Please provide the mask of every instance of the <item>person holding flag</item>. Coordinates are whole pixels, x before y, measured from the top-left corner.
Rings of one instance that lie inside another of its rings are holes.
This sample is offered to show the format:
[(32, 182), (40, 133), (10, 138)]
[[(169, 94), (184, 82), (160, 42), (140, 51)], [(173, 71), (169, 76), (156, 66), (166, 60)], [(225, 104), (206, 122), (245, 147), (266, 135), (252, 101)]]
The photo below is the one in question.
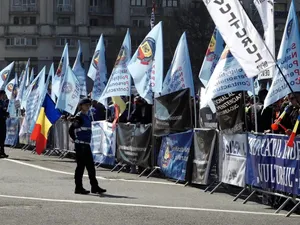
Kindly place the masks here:
[(93, 157), (90, 146), (92, 132), (91, 134), (91, 126), (92, 118), (90, 109), (91, 105), (91, 99), (85, 98), (80, 100), (79, 105), (80, 110), (77, 114), (73, 119), (72, 124), (69, 130), (69, 134), (72, 139), (75, 143), (75, 147), (76, 157), (77, 166), (75, 172), (75, 194), (89, 194), (90, 192), (83, 188), (82, 180), (85, 168), (87, 169), (90, 181), (91, 187), (91, 193), (97, 194), (101, 194), (106, 192), (106, 190), (99, 187), (98, 182), (96, 178), (96, 173), (94, 164)]
[(9, 116), (9, 114), (7, 111), (7, 105), (6, 98), (6, 94), (4, 90), (0, 90), (0, 130), (1, 128), (0, 137), (0, 158), (6, 158), (9, 156), (5, 154), (4, 148), (6, 136), (6, 120)]

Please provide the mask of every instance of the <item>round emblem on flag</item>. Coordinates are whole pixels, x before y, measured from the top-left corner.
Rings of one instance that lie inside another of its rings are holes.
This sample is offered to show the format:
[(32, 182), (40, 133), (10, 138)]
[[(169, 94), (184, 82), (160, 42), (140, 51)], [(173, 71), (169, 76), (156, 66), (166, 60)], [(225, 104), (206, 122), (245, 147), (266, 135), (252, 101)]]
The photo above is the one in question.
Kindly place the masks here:
[(94, 54), (92, 60), (92, 64), (95, 69), (98, 69), (98, 66), (100, 58), (100, 52), (98, 49)]
[(116, 63), (115, 61), (115, 66), (118, 65), (124, 65), (126, 64), (126, 60), (128, 53), (128, 48), (126, 46), (122, 46), (117, 58)]
[(291, 34), (293, 27), (293, 19), (291, 19), (288, 24), (287, 27), (287, 37), (289, 38)]
[(59, 65), (57, 69), (56, 75), (59, 77), (61, 77), (63, 70), (62, 72), (63, 68), (64, 57), (62, 57), (60, 61)]
[(162, 167), (166, 168), (167, 167), (169, 166), (170, 160), (172, 157), (170, 150), (170, 146), (167, 142), (166, 147), (166, 148), (162, 161)]
[(7, 86), (7, 90), (10, 92), (12, 92), (12, 91), (14, 87), (15, 86), (11, 83), (10, 82)]
[(9, 74), (9, 70), (7, 70), (3, 72), (1, 76), (2, 80), (5, 81), (6, 81), (7, 78)]
[(146, 65), (147, 65), (152, 62), (155, 54), (156, 46), (155, 40), (152, 38), (149, 37), (145, 39), (139, 47), (138, 50), (138, 54), (137, 58), (141, 61), (141, 64)]
[(73, 88), (72, 84), (68, 82), (64, 82), (62, 88), (62, 92), (67, 93), (67, 94), (72, 92)]
[(39, 85), (39, 78), (38, 78), (33, 85), (32, 90), (32, 91), (37, 89)]

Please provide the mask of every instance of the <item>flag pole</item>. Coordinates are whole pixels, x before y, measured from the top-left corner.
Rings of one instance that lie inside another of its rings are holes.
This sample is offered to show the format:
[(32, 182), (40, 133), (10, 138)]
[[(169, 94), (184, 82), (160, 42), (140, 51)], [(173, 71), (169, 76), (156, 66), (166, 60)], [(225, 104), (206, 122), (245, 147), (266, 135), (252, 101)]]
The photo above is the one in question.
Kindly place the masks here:
[(194, 105), (193, 109), (194, 107), (194, 113), (195, 121), (194, 128), (197, 128), (197, 117), (196, 102), (196, 96), (194, 93), (194, 100), (193, 98)]
[(254, 120), (255, 124), (255, 133), (259, 132), (258, 131), (257, 114), (256, 106), (257, 102), (256, 101), (256, 96), (255, 91), (253, 78), (251, 78), (251, 86), (254, 99), (253, 98), (254, 108), (253, 106), (254, 110), (254, 114), (255, 122)]
[(130, 118), (131, 104), (132, 98), (131, 97), (131, 93), (129, 97), (129, 102), (128, 111), (127, 122), (129, 122)]

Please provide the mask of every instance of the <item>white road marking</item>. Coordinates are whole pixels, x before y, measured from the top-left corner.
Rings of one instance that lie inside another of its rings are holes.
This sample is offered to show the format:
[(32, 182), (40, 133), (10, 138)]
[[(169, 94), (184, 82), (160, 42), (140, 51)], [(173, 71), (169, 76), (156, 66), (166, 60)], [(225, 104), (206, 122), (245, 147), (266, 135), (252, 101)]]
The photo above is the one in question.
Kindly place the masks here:
[[(101, 205), (118, 206), (146, 208), (164, 209), (177, 210), (195, 211), (214, 212), (226, 213), (243, 214), (261, 215), (276, 216), (285, 216), (285, 214), (278, 214), (263, 212), (246, 211), (236, 210), (231, 210), (215, 209), (205, 208), (183, 207), (175, 207), (171, 206), (155, 205), (138, 204), (124, 203), (112, 202), (90, 201), (76, 200), (54, 199), (43, 198), (27, 197), (20, 196), (4, 195), (0, 195), (0, 199), (1, 198), (20, 199), (25, 200), (39, 201), (50, 202), (64, 203), (85, 204), (94, 204)], [(300, 215), (293, 215), (293, 217), (300, 217)]]
[[(112, 179), (99, 176), (98, 176), (95, 178), (102, 180), (115, 181), (119, 181), (136, 183), (140, 183), (157, 184), (167, 185), (178, 186), (184, 186), (181, 184), (177, 184), (169, 182), (150, 181), (140, 180), (135, 180), (117, 179)], [(74, 173), (67, 172), (58, 170), (56, 170), (40, 166), (32, 164), (14, 160), (10, 159), (2, 159), (4, 160), (15, 163), (30, 167), (41, 170), (49, 172), (57, 173), (62, 174), (74, 176)], [(84, 175), (84, 177), (88, 177), (88, 175)]]

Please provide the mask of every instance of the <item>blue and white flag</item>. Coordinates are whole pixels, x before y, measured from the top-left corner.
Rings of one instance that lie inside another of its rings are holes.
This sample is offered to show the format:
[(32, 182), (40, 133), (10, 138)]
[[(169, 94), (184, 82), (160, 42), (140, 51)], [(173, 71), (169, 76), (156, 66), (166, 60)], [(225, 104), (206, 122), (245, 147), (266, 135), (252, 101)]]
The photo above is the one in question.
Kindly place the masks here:
[(31, 133), (34, 127), (39, 110), (43, 100), (42, 96), (43, 96), (45, 88), (45, 81), (46, 67), (44, 66), (43, 68), (37, 76), (32, 82), (29, 87), (29, 92), (28, 96), (26, 100), (26, 110), (25, 119), (27, 120), (27, 124), (29, 129), (29, 133)]
[(6, 95), (8, 99), (8, 100), (15, 99), (18, 91), (18, 76), (16, 72), (15, 74), (15, 78), (8, 82), (5, 88)]
[(186, 37), (186, 33), (184, 32), (181, 37), (179, 41), (170, 67), (165, 78), (163, 85), (162, 94), (164, 95), (177, 91), (187, 88), (190, 88), (190, 94), (193, 98), (195, 96), (193, 78), (192, 70), (191, 66), (189, 53), (187, 41)]
[[(257, 9), (261, 19), (263, 27), (264, 27), (264, 40), (266, 45), (269, 49), (271, 53), (274, 57), (275, 59), (275, 35), (274, 14), (274, 4), (275, 0), (259, 1), (261, 0), (253, 0), (253, 2)], [(259, 74), (258, 77), (259, 80), (266, 79), (272, 79), (274, 72), (275, 67), (271, 67), (270, 69), (263, 71), (263, 73)]]
[(109, 97), (118, 96), (130, 96), (131, 78), (130, 74), (127, 68), (127, 66), (131, 58), (131, 39), (130, 34), (128, 29), (121, 48), (118, 55), (114, 68), (100, 99), (98, 100), (99, 102)]
[(0, 90), (4, 90), (4, 87), (5, 89), (7, 83), (9, 80), (10, 74), (14, 66), (14, 62), (11, 63), (3, 69), (0, 73)]
[(81, 46), (80, 40), (78, 40), (78, 50), (77, 54), (76, 59), (73, 66), (73, 71), (77, 78), (80, 83), (81, 90), (80, 91), (82, 96), (87, 96), (86, 76), (86, 73), (84, 67), (84, 61), (83, 54)]
[(54, 75), (54, 63), (52, 63), (50, 68), (48, 76), (49, 78), (48, 87), (47, 85), (48, 89), (47, 88), (48, 93), (53, 101), (54, 102), (56, 102), (56, 97), (53, 91), (52, 90), (52, 82)]
[[(294, 92), (300, 92), (300, 71), (299, 58), (298, 54), (300, 53), (300, 37), (298, 23), (298, 19), (294, 4), (294, 0), (291, 3), (289, 12), (281, 44), (278, 55), (278, 62), (277, 62), (290, 86)], [(272, 84), (264, 102), (264, 106), (265, 108), (274, 103), (280, 99), (291, 93), (291, 91), (281, 74), (277, 67), (273, 80)]]
[(212, 36), (204, 59), (202, 65), (201, 70), (200, 68), (199, 78), (203, 85), (206, 87), (213, 72), (219, 60), (224, 49), (225, 42), (224, 41), (221, 35), (217, 29), (216, 27), (215, 29)]
[[(34, 68), (32, 66), (30, 77), (29, 79), (30, 85), (34, 79)], [(29, 67), (28, 70), (29, 72)]]
[(16, 72), (15, 74), (15, 78), (9, 82), (6, 86), (5, 90), (7, 97), (9, 100), (8, 109), (7, 107), (7, 112), (9, 112), (10, 117), (17, 117), (17, 113), (15, 105), (15, 101), (18, 91), (18, 76)]
[(148, 34), (140, 45), (130, 61), (128, 65), (128, 69), (134, 81), (135, 86), (140, 96), (146, 100), (149, 104), (153, 104), (153, 93), (160, 94), (162, 90), (163, 72), (163, 45), (162, 26), (162, 22), (159, 22)]
[(62, 84), (62, 80), (63, 80), (66, 73), (67, 69), (69, 65), (69, 58), (68, 47), (68, 43), (66, 43), (61, 59), (56, 72), (52, 80), (52, 90), (57, 97), (59, 97), (60, 93), (61, 86)]
[[(91, 98), (94, 100), (99, 101), (100, 98), (105, 88), (107, 81), (107, 71), (105, 55), (105, 48), (103, 35), (101, 35), (96, 47), (90, 66), (87, 76), (91, 78), (94, 82), (93, 90), (92, 91)], [(101, 102), (105, 107), (107, 107), (107, 101), (106, 100)]]
[[(27, 62), (25, 67), (25, 71), (24, 76), (26, 81), (25, 82), (25, 89), (27, 89), (27, 88), (33, 80), (34, 78), (34, 76), (31, 77), (30, 74), (30, 67), (29, 69), (30, 65), (30, 57)], [(32, 70), (32, 75), (34, 74)], [(33, 71), (33, 68), (32, 69)]]
[[(260, 86), (258, 81), (258, 77), (257, 77), (253, 80), (252, 78), (251, 82), (253, 82), (254, 90), (255, 94), (254, 92), (254, 95), (257, 96), (260, 89)], [(253, 91), (248, 91), (248, 95), (251, 96), (253, 96)]]
[(80, 84), (74, 73), (72, 69), (68, 65), (66, 73), (63, 80), (59, 96), (55, 107), (59, 109), (74, 115), (75, 112), (77, 108), (77, 106), (80, 100)]
[(218, 63), (208, 83), (206, 90), (205, 98), (208, 100), (233, 92), (240, 91), (251, 91), (251, 79), (247, 77), (245, 73), (242, 68), (238, 62), (233, 56), (227, 47), (223, 51), (221, 58)]
[(18, 92), (18, 93), (15, 100), (16, 100), (16, 104), (21, 107), (21, 102), (22, 104), (23, 95), (25, 98), (26, 91), (25, 87), (26, 83), (26, 70), (23, 70), (22, 73), (21, 77), (22, 77)]

